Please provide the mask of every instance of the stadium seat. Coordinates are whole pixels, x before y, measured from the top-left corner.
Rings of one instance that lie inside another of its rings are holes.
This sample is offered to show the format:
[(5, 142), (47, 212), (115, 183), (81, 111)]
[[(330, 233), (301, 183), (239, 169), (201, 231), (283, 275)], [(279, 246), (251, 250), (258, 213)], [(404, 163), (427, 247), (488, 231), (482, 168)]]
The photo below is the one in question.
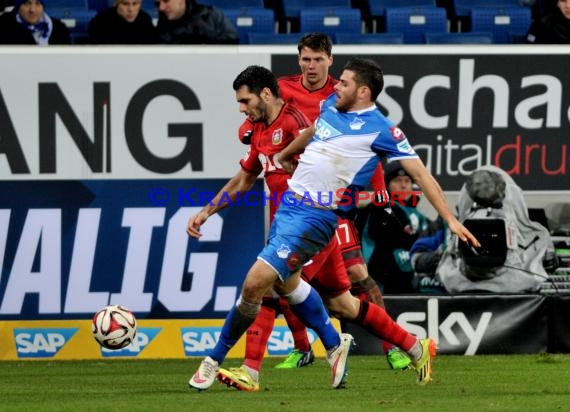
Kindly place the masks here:
[(426, 44), (493, 44), (493, 34), (489, 32), (474, 32), (452, 33), (433, 33), (429, 32), (424, 34)]
[[(110, 1), (106, 0), (87, 0), (88, 8), (88, 9), (93, 10), (100, 11), (104, 9), (109, 7), (110, 3)], [(50, 1), (50, 5), (52, 4)]]
[(234, 25), (238, 31), (240, 36), (240, 44), (246, 44), (249, 42), (248, 33), (257, 32), (274, 34), (276, 31), (276, 25), (273, 10), (261, 8), (240, 8), (236, 9), (221, 9), (225, 15)]
[(296, 45), (303, 34), (297, 33), (272, 33), (250, 32), (248, 35), (248, 44), (262, 45), (265, 44), (285, 44)]
[(97, 14), (97, 10), (90, 10), (86, 8), (56, 8), (50, 7), (48, 12), (50, 16), (60, 19), (68, 28), (71, 36), (74, 43), (83, 43), (86, 37), (90, 20)]
[(338, 33), (334, 35), (335, 44), (349, 44), (353, 45), (362, 44), (404, 44), (404, 37), (402, 33), (371, 33), (367, 34), (355, 33)]
[(199, 3), (206, 5), (213, 5), (221, 9), (228, 9), (251, 8), (264, 8), (264, 0), (199, 0)]
[(332, 10), (322, 9), (309, 9), (300, 11), (300, 30), (302, 33), (315, 32), (320, 32), (332, 35), (343, 32), (362, 33), (362, 23), (360, 10), (356, 9), (347, 9), (337, 8)]
[(480, 31), (491, 32), (493, 35), (494, 43), (499, 44), (506, 44), (510, 43), (512, 36), (524, 35), (528, 29), (531, 23), (531, 13), (530, 9), (523, 7), (507, 7), (501, 8), (485, 7), (483, 8), (471, 8), (470, 12), (470, 16), (471, 31)]
[(85, 9), (83, 10), (89, 9), (87, 0), (49, 0), (46, 7), (48, 11), (54, 9), (65, 9), (69, 8), (74, 9)]
[(452, 0), (452, 8), (454, 16), (459, 17), (468, 17), (471, 8), (492, 7), (522, 7), (520, 0)]
[(395, 8), (386, 8), (386, 32), (394, 32), (403, 33), (405, 43), (410, 44), (424, 44), (424, 32), (447, 32), (447, 21), (446, 12), (443, 8), (431, 7), (399, 7)]
[(301, 10), (323, 9), (332, 10), (339, 8), (351, 8), (351, 0), (314, 0), (310, 1), (304, 0), (282, 0), (282, 4), (280, 16), (287, 32), (298, 32), (300, 23), (300, 14)]
[(436, 7), (436, 0), (369, 0), (369, 4), (370, 16), (374, 18), (377, 17), (385, 17), (386, 8), (407, 7)]
[(370, 30), (373, 32), (384, 32), (386, 28), (385, 20), (386, 8), (401, 7), (436, 7), (436, 0), (368, 0), (368, 10), (365, 17), (369, 23)]
[(284, 17), (288, 19), (295, 18), (299, 18), (301, 10), (306, 10), (322, 8), (328, 9), (343, 8), (351, 8), (351, 0), (313, 0), (309, 1), (305, 0), (283, 0), (283, 7)]

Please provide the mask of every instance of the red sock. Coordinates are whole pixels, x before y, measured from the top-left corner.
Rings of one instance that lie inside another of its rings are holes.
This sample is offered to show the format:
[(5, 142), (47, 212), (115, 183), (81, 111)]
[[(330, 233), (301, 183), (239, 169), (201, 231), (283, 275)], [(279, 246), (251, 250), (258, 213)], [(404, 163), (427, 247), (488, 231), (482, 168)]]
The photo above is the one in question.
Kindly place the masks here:
[(286, 320), (288, 326), (292, 333), (294, 341), (295, 347), (297, 349), (304, 352), (308, 352), (311, 348), (311, 346), (308, 337), (306, 328), (304, 324), (291, 310), (288, 304), (285, 299), (281, 298), (279, 302), (281, 307), (281, 310)]
[[(356, 282), (352, 284), (351, 293), (355, 296), (362, 301), (367, 301), (375, 304), (381, 308), (385, 310), (385, 306), (383, 296), (380, 289), (376, 283), (370, 276), (366, 278)], [(395, 346), (392, 344), (382, 339), (380, 342), (385, 354)]]
[(368, 331), (382, 339), (389, 342), (388, 344), (396, 345), (405, 351), (409, 351), (416, 342), (417, 338), (409, 333), (395, 322), (387, 313), (385, 310), (374, 304), (361, 300), (359, 313), (354, 322), (363, 327)]
[(246, 343), (245, 358), (243, 364), (257, 371), (260, 371), (269, 338), (273, 329), (276, 313), (275, 305), (264, 300), (260, 310), (253, 324), (248, 329), (246, 333)]

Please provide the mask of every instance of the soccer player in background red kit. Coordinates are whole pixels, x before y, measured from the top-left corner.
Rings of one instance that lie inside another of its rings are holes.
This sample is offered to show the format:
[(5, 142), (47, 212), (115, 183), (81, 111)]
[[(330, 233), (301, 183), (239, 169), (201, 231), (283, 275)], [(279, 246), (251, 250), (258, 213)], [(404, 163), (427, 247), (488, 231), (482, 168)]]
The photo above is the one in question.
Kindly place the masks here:
[[(320, 33), (312, 33), (302, 37), (298, 44), (298, 59), (301, 73), (279, 78), (278, 82), (282, 98), (285, 102), (292, 103), (304, 113), (312, 123), (318, 116), (321, 104), (334, 90), (334, 86), (337, 82), (328, 72), (333, 62), (331, 41), (327, 35)], [(292, 313), (283, 299), (278, 304), (275, 298), (268, 298), (264, 300), (261, 311), (253, 325), (247, 331), (245, 360), (244, 365), (256, 371), (260, 370), (266, 347), (274, 325), (274, 321), (279, 309), (283, 312), (295, 342), (295, 348), (283, 362), (277, 365), (278, 368), (292, 368), (301, 367), (313, 362), (314, 358), (304, 324)], [(362, 254), (359, 237), (353, 221), (340, 218), (336, 236), (341, 251), (331, 251), (335, 245), (330, 245), (330, 250), (321, 252), (320, 256), (333, 255), (342, 253), (342, 258), (351, 283), (351, 293), (360, 299), (372, 302), (383, 308), (384, 304), (381, 292), (377, 284), (369, 275)], [(386, 341), (382, 341), (384, 351), (387, 355), (389, 365), (394, 369), (405, 369), (410, 363), (409, 357), (399, 349)], [(283, 191), (287, 190), (287, 178), (276, 169), (273, 158), (267, 158), (266, 172), (265, 177), (269, 188), (275, 187), (275, 179), (282, 179), (282, 183), (277, 186)], [(248, 118), (239, 128), (239, 139), (246, 144), (251, 144), (255, 124)], [(380, 196), (386, 196), (382, 167), (379, 166), (371, 182), (373, 190)], [(270, 203), (270, 217), (275, 212), (276, 204)], [(320, 270), (316, 277), (325, 276), (325, 270)], [(322, 263), (316, 261), (316, 268)]]

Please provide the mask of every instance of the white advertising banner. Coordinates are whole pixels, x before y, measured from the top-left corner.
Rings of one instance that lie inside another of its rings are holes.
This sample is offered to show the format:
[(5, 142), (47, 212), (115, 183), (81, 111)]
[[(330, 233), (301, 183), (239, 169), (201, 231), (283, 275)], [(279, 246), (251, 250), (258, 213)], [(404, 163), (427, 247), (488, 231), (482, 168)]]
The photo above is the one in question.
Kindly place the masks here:
[(238, 168), (238, 161), (246, 150), (237, 138), (237, 129), (244, 119), (238, 108), (231, 82), (250, 63), (270, 67), (270, 54), (244, 50), (236, 46), (214, 48), (188, 47), (138, 48), (134, 47), (90, 48), (1, 48), (0, 53), (2, 72), (0, 79), (0, 180), (146, 178), (215, 178), (232, 176)]

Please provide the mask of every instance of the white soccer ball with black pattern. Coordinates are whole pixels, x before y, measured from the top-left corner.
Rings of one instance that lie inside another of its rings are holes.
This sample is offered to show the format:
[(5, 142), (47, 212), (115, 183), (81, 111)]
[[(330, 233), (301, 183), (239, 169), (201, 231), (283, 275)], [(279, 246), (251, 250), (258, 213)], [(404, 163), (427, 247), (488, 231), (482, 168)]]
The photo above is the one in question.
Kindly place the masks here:
[(136, 319), (133, 313), (128, 309), (120, 305), (110, 305), (98, 311), (94, 316), (92, 322), (92, 332), (95, 339), (101, 346), (108, 349), (115, 350), (123, 348), (132, 343), (136, 335), (137, 327)]

